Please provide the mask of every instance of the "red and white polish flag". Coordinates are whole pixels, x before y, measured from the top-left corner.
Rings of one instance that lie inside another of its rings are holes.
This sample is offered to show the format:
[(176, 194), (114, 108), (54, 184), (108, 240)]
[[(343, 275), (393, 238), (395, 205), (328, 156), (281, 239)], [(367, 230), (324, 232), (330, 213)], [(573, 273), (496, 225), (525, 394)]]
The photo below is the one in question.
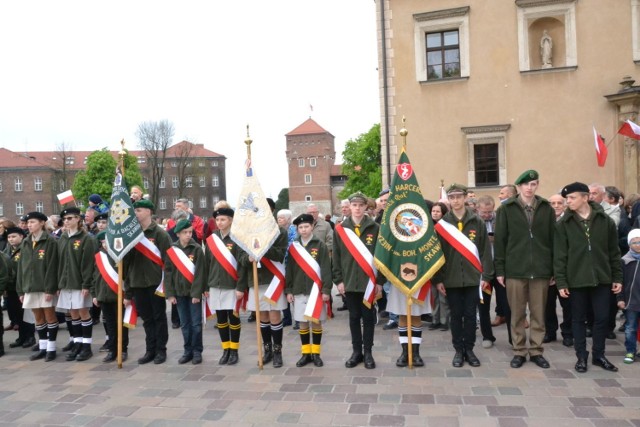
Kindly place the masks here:
[(618, 131), (618, 133), (633, 139), (640, 140), (640, 126), (629, 120), (626, 120)]
[(593, 126), (593, 128), (596, 154), (597, 158), (597, 162), (599, 167), (604, 167), (607, 157), (608, 151), (605, 143), (601, 136), (597, 132)]
[(74, 201), (74, 197), (71, 190), (68, 190), (64, 192), (56, 195), (61, 205), (66, 205), (64, 204), (72, 202)]

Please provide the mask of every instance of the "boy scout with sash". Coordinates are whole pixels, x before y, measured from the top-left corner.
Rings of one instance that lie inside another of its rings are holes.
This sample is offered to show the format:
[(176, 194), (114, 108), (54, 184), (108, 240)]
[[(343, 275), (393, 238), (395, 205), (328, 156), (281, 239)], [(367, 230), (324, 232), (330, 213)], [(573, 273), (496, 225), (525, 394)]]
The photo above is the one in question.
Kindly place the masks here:
[(447, 197), (452, 209), (438, 223), (439, 227), (438, 231), (446, 263), (434, 276), (433, 281), (441, 294), (447, 297), (451, 313), (450, 327), (455, 354), (451, 364), (455, 367), (462, 367), (465, 360), (473, 367), (480, 366), (480, 361), (473, 352), (476, 336), (476, 311), (480, 296), (479, 286), (486, 290), (493, 275), (493, 265), (490, 244), (484, 221), (465, 205), (465, 198), (467, 194), (467, 188), (459, 184), (452, 184), (447, 190)]
[[(108, 256), (105, 239), (106, 231), (101, 231), (96, 236), (100, 249), (95, 255), (96, 268), (94, 272), (94, 286), (92, 287), (93, 303), (101, 308), (105, 323), (106, 333), (110, 338), (106, 344), (108, 353), (103, 360), (104, 363), (109, 363), (115, 361), (117, 357), (117, 308), (118, 274), (115, 268), (115, 262)], [(124, 362), (127, 358), (128, 340), (128, 328), (122, 326), (122, 359)]]
[(207, 276), (208, 298), (210, 309), (215, 311), (217, 319), (217, 328), (220, 336), (223, 353), (217, 364), (222, 365), (232, 365), (237, 364), (239, 359), (238, 354), (241, 326), (238, 303), (244, 296), (243, 292), (237, 291), (238, 285), (238, 259), (243, 252), (231, 238), (229, 234), (233, 219), (234, 211), (226, 206), (214, 210), (213, 215), (217, 229), (205, 240), (205, 269)]
[(60, 215), (65, 225), (65, 231), (58, 242), (59, 248), (59, 262), (58, 271), (59, 281), (58, 288), (60, 289), (57, 307), (63, 310), (70, 310), (72, 329), (70, 333), (74, 341), (73, 347), (66, 357), (66, 361), (84, 361), (92, 357), (92, 319), (89, 310), (92, 305), (91, 290), (93, 284), (94, 258), (97, 249), (95, 239), (84, 230), (81, 223), (80, 211), (76, 206), (63, 210)]
[(299, 331), (302, 356), (296, 364), (298, 368), (313, 362), (316, 367), (324, 366), (320, 356), (322, 333), (322, 323), (327, 317), (327, 306), (330, 301), (330, 296), (332, 285), (331, 261), (329, 251), (326, 245), (313, 234), (314, 217), (309, 214), (302, 214), (293, 221), (299, 235), (289, 247), (286, 266), (286, 288), (287, 300), (294, 306), (294, 320), (299, 322), (300, 327)]
[(203, 342), (202, 333), (203, 310), (201, 302), (205, 288), (206, 278), (206, 272), (203, 268), (204, 264), (204, 254), (201, 245), (196, 243), (193, 239), (193, 227), (189, 219), (181, 219), (173, 229), (178, 238), (167, 252), (168, 257), (165, 267), (165, 289), (167, 298), (170, 303), (177, 306), (184, 343), (184, 353), (177, 363), (184, 364), (190, 361), (195, 365), (202, 363)]
[(125, 279), (124, 286), (125, 298), (124, 302), (127, 307), (133, 297), (139, 315), (142, 319), (145, 332), (146, 352), (138, 361), (139, 365), (153, 361), (155, 365), (166, 362), (166, 346), (168, 339), (168, 329), (163, 284), (163, 273), (165, 262), (167, 256), (166, 252), (171, 246), (171, 240), (168, 234), (151, 219), (155, 207), (151, 201), (144, 199), (134, 203), (135, 214), (144, 232), (144, 238), (126, 256), (124, 260)]
[[(373, 263), (373, 256), (380, 226), (371, 218), (365, 215), (368, 199), (362, 192), (357, 192), (349, 196), (351, 215), (335, 228), (332, 256), (333, 264), (333, 283), (337, 284), (338, 292), (345, 297), (345, 301), (349, 312), (349, 323), (352, 341), (353, 353), (345, 363), (346, 368), (352, 368), (363, 362), (366, 369), (375, 369), (375, 362), (372, 353), (376, 315), (373, 303), (381, 293), (381, 285), (386, 279), (380, 274), (376, 275)], [(367, 294), (368, 306), (363, 302)]]
[(55, 311), (58, 287), (58, 248), (57, 241), (44, 229), (47, 218), (42, 212), (31, 212), (26, 215), (27, 226), (29, 231), (27, 238), (23, 240), (20, 251), (21, 255), (18, 264), (16, 288), (25, 309), (32, 309), (35, 319), (35, 326), (39, 339), (39, 351), (30, 357), (31, 361), (45, 358), (45, 362), (53, 361), (56, 357), (56, 343), (58, 328), (58, 323)]

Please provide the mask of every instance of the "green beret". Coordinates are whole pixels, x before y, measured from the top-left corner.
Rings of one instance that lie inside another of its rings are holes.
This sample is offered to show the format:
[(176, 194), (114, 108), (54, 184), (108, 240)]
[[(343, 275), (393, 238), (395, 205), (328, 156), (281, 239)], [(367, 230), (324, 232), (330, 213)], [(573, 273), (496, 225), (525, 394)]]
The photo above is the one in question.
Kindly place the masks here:
[(188, 228), (192, 227), (192, 223), (187, 219), (182, 219), (177, 222), (177, 223), (173, 229), (176, 234)]
[(133, 206), (135, 207), (133, 208), (144, 208), (152, 210), (150, 211), (155, 211), (155, 207), (153, 203), (149, 200), (145, 199), (141, 199), (141, 200), (135, 202)]
[(101, 242), (105, 240), (106, 236), (106, 231), (104, 230), (96, 234), (96, 238), (98, 242)]
[(465, 186), (461, 184), (453, 183), (447, 189), (447, 195), (452, 194), (461, 194), (466, 195), (468, 190), (469, 189)]
[(361, 192), (355, 192), (348, 197), (349, 202), (359, 202), (364, 204), (368, 204), (368, 197)]
[(534, 180), (538, 180), (539, 179), (539, 175), (537, 171), (533, 170), (528, 170), (524, 172), (516, 179), (515, 184), (516, 185), (524, 184)]

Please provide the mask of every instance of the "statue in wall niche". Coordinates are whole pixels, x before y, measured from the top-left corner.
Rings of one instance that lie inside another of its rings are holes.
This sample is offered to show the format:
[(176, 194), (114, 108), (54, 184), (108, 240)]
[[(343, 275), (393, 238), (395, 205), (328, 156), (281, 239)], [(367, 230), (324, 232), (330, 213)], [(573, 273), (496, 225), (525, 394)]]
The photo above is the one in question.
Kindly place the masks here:
[(547, 30), (544, 30), (542, 37), (540, 41), (540, 50), (542, 65), (542, 69), (548, 68), (553, 68), (552, 61), (552, 56), (553, 42), (552, 37), (548, 35)]

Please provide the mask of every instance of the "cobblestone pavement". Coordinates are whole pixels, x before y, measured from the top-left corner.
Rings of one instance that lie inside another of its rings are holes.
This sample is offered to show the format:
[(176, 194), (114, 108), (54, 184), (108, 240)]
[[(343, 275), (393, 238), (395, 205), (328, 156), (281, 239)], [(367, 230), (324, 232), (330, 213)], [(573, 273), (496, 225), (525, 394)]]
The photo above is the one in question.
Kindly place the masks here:
[[(476, 352), (482, 362), (480, 368), (454, 368), (450, 365), (453, 354), (449, 332), (424, 330), (422, 352), (426, 367), (411, 369), (394, 367), (399, 351), (396, 330), (382, 330), (383, 320), (377, 325), (374, 352), (378, 368), (368, 371), (361, 365), (353, 369), (344, 368), (344, 361), (351, 354), (346, 312), (336, 312), (336, 318), (325, 324), (322, 348), (325, 367), (295, 368), (300, 348), (298, 333), (290, 327), (285, 328), (284, 367), (276, 370), (268, 364), (262, 372), (256, 367), (257, 353), (254, 323), (247, 323), (243, 314), (240, 363), (229, 367), (216, 365), (221, 352), (218, 335), (211, 321), (206, 326), (204, 361), (202, 365), (180, 365), (176, 362), (182, 353), (182, 338), (179, 330), (170, 330), (168, 361), (161, 365), (137, 365), (136, 359), (144, 353), (144, 331), (140, 325), (131, 334), (130, 358), (122, 368), (101, 362), (104, 355), (97, 352), (104, 339), (103, 327), (95, 328), (94, 357), (87, 362), (66, 362), (60, 355), (55, 362), (27, 361), (31, 351), (10, 349), (0, 360), (0, 426), (54, 425), (77, 426), (205, 426), (209, 425), (258, 426), (292, 425), (411, 426), (572, 426), (640, 426), (640, 363), (623, 365), (623, 334), (617, 333), (617, 340), (607, 340), (607, 357), (621, 369), (615, 374), (590, 365), (587, 374), (578, 374), (572, 369), (575, 362), (573, 351), (556, 342), (546, 345), (545, 354), (552, 367), (544, 371), (528, 361), (520, 370), (508, 367), (511, 356), (504, 325), (493, 329), (498, 341), (492, 349), (482, 349), (479, 336)], [(5, 346), (16, 338), (17, 333), (12, 331), (4, 334)], [(65, 345), (68, 334), (61, 329), (58, 342)]]

